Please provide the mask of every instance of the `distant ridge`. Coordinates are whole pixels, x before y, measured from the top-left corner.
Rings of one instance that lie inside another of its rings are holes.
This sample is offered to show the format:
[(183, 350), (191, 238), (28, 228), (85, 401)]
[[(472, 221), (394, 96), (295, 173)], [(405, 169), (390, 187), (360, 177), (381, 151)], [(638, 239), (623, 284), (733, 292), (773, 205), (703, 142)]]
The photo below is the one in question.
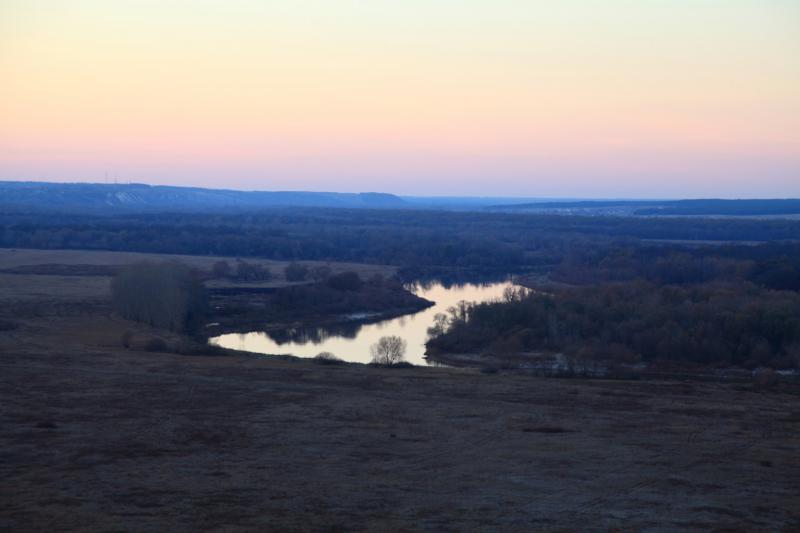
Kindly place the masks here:
[(113, 184), (0, 181), (0, 205), (7, 206), (68, 210), (86, 210), (104, 212), (186, 210), (203, 210), (227, 208), (255, 209), (265, 207), (289, 207), (401, 208), (408, 206), (404, 200), (392, 194), (370, 192), (362, 193), (309, 192), (299, 191), (243, 191), (171, 186), (154, 186), (143, 184)]

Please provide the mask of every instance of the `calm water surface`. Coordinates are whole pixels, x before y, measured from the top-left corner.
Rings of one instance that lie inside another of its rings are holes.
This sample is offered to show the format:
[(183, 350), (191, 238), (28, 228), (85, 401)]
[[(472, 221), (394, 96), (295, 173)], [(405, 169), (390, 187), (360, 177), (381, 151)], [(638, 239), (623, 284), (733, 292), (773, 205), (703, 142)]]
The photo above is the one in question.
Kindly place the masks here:
[(510, 282), (479, 285), (471, 284), (447, 287), (439, 283), (425, 286), (417, 285), (411, 287), (412, 292), (435, 303), (432, 307), (419, 312), (371, 324), (362, 324), (355, 322), (333, 326), (304, 328), (265, 333), (261, 331), (227, 334), (212, 338), (208, 342), (227, 348), (267, 354), (289, 354), (300, 357), (313, 357), (322, 352), (329, 352), (346, 361), (366, 363), (371, 359), (370, 346), (383, 336), (395, 335), (407, 340), (405, 360), (417, 365), (428, 365), (424, 355), (427, 330), (433, 323), (433, 316), (438, 313), (447, 313), (447, 309), (460, 301), (479, 302), (500, 298)]

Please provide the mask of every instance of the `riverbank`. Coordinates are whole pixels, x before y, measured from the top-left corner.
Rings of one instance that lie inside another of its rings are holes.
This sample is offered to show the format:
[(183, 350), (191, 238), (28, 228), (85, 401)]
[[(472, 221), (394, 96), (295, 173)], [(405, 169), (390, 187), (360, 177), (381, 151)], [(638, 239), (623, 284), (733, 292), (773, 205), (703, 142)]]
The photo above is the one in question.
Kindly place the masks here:
[(414, 313), (432, 306), (434, 303), (410, 292), (397, 282), (381, 278), (365, 283), (356, 290), (338, 290), (319, 283), (255, 291), (247, 287), (210, 290), (211, 311), (206, 319), (207, 325), (199, 334), (209, 337), (232, 333), (242, 333), (256, 330), (273, 332), (300, 328), (332, 326), (346, 324), (366, 324)]
[[(423, 310), (386, 319), (377, 318), (367, 322), (353, 321), (305, 326), (301, 323), (296, 326), (270, 329), (257, 327), (247, 333), (221, 335), (210, 340), (213, 344), (230, 348), (264, 354), (285, 353), (305, 357), (314, 357), (321, 352), (329, 352), (346, 361), (364, 363), (372, 361), (371, 346), (385, 336), (394, 336), (404, 340), (406, 347), (404, 357), (405, 361), (412, 364), (426, 366), (433, 363), (425, 357), (425, 343), (430, 336), (430, 329), (437, 321), (437, 315), (446, 315), (464, 302), (480, 302), (500, 298), (511, 284), (507, 283), (449, 285), (438, 283), (416, 284), (410, 288), (418, 302), (428, 303)], [(406, 291), (398, 296), (408, 298)]]
[(428, 350), (427, 355), (429, 360), (452, 367), (473, 368), (488, 370), (526, 370), (545, 369), (558, 370), (563, 363), (558, 355), (539, 353), (529, 353), (494, 355), (488, 353), (468, 352), (451, 353), (434, 350)]

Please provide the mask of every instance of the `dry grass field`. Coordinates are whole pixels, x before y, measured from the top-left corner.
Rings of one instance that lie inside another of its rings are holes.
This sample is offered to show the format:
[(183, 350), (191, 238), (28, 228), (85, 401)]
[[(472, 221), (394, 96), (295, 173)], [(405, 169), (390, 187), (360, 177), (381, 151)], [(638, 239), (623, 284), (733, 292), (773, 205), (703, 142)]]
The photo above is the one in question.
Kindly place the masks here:
[[(4, 249), (0, 248), (0, 271), (12, 269), (21, 269), (46, 266), (63, 265), (75, 267), (82, 266), (121, 266), (146, 261), (154, 262), (167, 261), (178, 261), (202, 271), (210, 271), (215, 262), (226, 261), (235, 268), (237, 257), (199, 256), (172, 254), (158, 254), (127, 252), (72, 250), (48, 250)], [(351, 270), (356, 271), (365, 279), (375, 274), (388, 276), (396, 273), (396, 268), (384, 265), (372, 265), (357, 263), (302, 261), (307, 266), (328, 265), (334, 273)], [(284, 276), (284, 269), (290, 262), (248, 258), (244, 258), (247, 262), (268, 267), (274, 276), (269, 282), (247, 283), (248, 286), (267, 286), (279, 287), (288, 284)], [(210, 280), (209, 287), (229, 286), (233, 283), (226, 280)]]
[[(0, 332), (0, 531), (100, 530), (157, 531), (417, 531), (646, 530), (799, 531), (800, 523), (800, 397), (790, 389), (707, 383), (546, 379), (445, 368), (384, 369), (355, 365), (320, 365), (310, 361), (251, 356), (196, 357), (122, 349), (119, 334), (128, 328), (140, 336), (158, 333), (114, 317), (109, 310), (107, 277), (1, 274), (0, 279), (0, 320), (17, 326)], [(102, 261), (97, 253), (65, 252), (57, 260), (43, 252), (25, 252), (25, 259), (3, 250), (0, 269), (15, 265)]]

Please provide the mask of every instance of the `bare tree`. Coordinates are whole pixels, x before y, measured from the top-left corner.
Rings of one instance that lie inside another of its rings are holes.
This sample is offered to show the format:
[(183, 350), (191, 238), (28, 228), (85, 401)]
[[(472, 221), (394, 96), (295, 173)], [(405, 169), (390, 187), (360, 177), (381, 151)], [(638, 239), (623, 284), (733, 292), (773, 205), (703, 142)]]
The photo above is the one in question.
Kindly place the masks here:
[(434, 320), (434, 324), (428, 328), (427, 332), (430, 337), (437, 337), (444, 334), (446, 332), (449, 320), (447, 315), (443, 313), (436, 313), (433, 318)]
[(372, 345), (370, 349), (373, 363), (387, 365), (396, 364), (402, 362), (406, 350), (407, 344), (405, 340), (397, 336), (385, 336), (380, 338), (378, 342)]
[(450, 320), (451, 324), (461, 323), (465, 323), (474, 304), (471, 303), (464, 300), (461, 300), (453, 306), (449, 307), (447, 311), (451, 316)]
[(528, 294), (528, 290), (526, 288), (522, 287), (509, 286), (504, 289), (502, 299), (506, 302), (519, 302)]

